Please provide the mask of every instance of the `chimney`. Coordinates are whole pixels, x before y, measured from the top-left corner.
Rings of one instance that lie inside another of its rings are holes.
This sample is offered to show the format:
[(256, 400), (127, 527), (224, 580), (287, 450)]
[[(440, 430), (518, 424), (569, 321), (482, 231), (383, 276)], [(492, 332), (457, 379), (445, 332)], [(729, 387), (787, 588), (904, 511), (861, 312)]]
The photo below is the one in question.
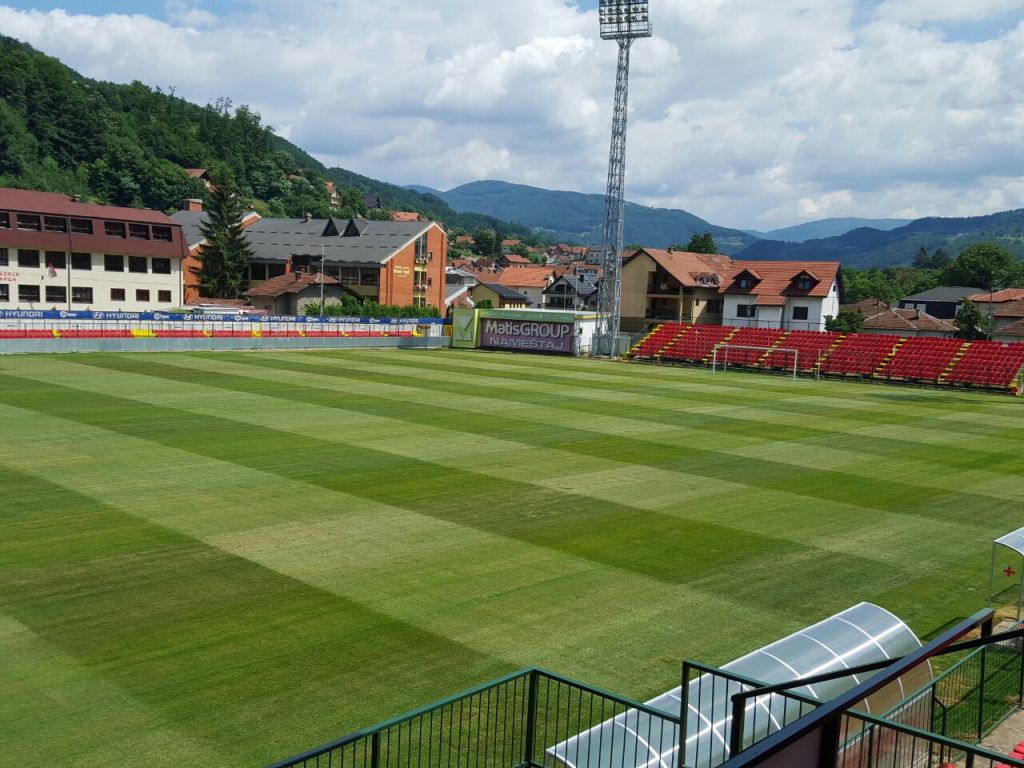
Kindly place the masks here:
[(188, 212), (203, 212), (203, 204), (202, 199), (194, 198), (184, 200), (184, 210)]
[(309, 211), (304, 214), (304, 218), (306, 222), (307, 223), (308, 223), (312, 221), (312, 215)]
[(73, 194), (70, 199), (72, 203), (77, 203), (81, 202), (81, 196), (77, 194)]

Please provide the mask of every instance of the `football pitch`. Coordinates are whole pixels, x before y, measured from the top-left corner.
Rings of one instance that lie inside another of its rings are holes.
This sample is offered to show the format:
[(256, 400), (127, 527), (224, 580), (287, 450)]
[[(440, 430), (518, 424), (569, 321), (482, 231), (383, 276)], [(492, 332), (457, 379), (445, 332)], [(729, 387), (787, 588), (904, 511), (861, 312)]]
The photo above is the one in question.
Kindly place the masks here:
[(1024, 404), (1014, 398), (896, 387), (478, 352), (356, 350), (329, 352), (65, 355), (0, 357), (0, 762), (12, 765), (259, 766), (522, 666), (537, 665), (641, 699), (675, 686), (684, 656), (720, 664), (862, 600), (878, 602), (926, 636), (985, 605), (991, 540), (1024, 524)]

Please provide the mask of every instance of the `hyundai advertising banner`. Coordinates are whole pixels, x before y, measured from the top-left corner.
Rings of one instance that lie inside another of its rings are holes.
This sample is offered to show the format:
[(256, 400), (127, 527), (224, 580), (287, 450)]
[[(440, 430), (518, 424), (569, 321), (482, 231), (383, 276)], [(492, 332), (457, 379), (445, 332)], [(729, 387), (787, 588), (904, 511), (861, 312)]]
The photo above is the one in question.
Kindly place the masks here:
[(405, 325), (409, 324), (430, 325), (444, 325), (447, 321), (442, 318), (399, 318), (288, 316), (245, 314), (220, 314), (141, 312), (38, 310), (0, 310), (0, 319), (49, 320), (135, 321), (211, 322), (240, 323), (275, 323)]

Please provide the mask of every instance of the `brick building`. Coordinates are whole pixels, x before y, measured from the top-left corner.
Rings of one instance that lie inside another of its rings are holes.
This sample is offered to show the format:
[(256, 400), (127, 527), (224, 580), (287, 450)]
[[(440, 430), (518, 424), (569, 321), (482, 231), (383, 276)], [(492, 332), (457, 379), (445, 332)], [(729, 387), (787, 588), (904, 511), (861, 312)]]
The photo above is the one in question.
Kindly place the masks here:
[(0, 309), (52, 309), (108, 311), (143, 311), (174, 308), (183, 304), (183, 262), (188, 253), (181, 227), (167, 215), (156, 211), (85, 203), (63, 194), (1, 188), (0, 193)]

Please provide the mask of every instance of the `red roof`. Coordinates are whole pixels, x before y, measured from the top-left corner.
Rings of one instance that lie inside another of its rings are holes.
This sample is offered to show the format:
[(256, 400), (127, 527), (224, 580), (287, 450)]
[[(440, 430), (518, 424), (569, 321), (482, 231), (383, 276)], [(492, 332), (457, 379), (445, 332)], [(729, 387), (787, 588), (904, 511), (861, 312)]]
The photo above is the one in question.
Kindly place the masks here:
[[(766, 296), (785, 297), (790, 296), (827, 297), (831, 291), (833, 283), (837, 280), (840, 267), (839, 261), (825, 262), (781, 261), (733, 261), (732, 270), (720, 288), (721, 293), (754, 295), (758, 297), (758, 304), (762, 304), (761, 297)], [(754, 278), (754, 284), (749, 288), (740, 288), (736, 280), (745, 272)], [(812, 284), (809, 290), (798, 289), (797, 279), (805, 275), (811, 279)]]
[(887, 304), (876, 299), (867, 299), (856, 304), (843, 306), (842, 309), (860, 310), (865, 317), (863, 328), (868, 330), (936, 332), (951, 334), (956, 331), (956, 327), (948, 322), (934, 317), (923, 311), (909, 308), (904, 309), (892, 308)]
[(190, 178), (200, 178), (207, 175), (207, 169), (201, 168), (186, 168), (185, 171)]
[(398, 222), (413, 222), (420, 221), (421, 217), (419, 213), (415, 212), (400, 211), (396, 211), (391, 214), (391, 220)]
[(992, 293), (981, 293), (972, 295), (966, 298), (975, 303), (1001, 303), (1018, 300), (1024, 298), (1024, 288), (1008, 288)]
[(1024, 318), (1024, 299), (1019, 299), (1014, 301), (1008, 302), (1002, 307), (992, 314), (996, 317)]
[(727, 255), (701, 254), (682, 251), (671, 251), (649, 248), (643, 248), (626, 258), (625, 262), (630, 261), (641, 253), (645, 253), (681, 284), (685, 287), (698, 287), (715, 286), (707, 280), (702, 283), (700, 279), (702, 275), (707, 276), (714, 275), (721, 281), (730, 270), (733, 262)]
[(293, 272), (269, 279), (254, 286), (243, 294), (251, 297), (255, 296), (276, 297), (291, 293), (297, 293), (311, 286), (319, 286), (322, 279), (324, 285), (339, 285), (340, 281), (332, 276), (301, 272)]
[(543, 288), (548, 285), (552, 272), (551, 268), (544, 266), (524, 266), (504, 270), (495, 276), (492, 281), (512, 288), (525, 287)]
[(172, 219), (159, 211), (77, 202), (67, 195), (61, 193), (41, 192), (7, 188), (0, 188), (0, 210), (48, 215), (104, 219), (174, 226), (178, 226)]
[(502, 257), (502, 261), (503, 260), (509, 263), (518, 264), (529, 264), (531, 263), (529, 259), (520, 255), (516, 254), (509, 254)]

